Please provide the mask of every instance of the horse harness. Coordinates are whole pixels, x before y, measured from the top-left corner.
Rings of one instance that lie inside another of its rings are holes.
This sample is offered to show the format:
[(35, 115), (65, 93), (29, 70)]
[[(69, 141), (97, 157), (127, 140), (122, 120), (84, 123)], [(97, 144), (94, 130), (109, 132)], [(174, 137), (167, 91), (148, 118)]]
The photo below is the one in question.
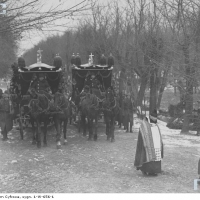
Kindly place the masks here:
[[(33, 102), (35, 103), (32, 103), (36, 105), (38, 110), (36, 111), (39, 111), (40, 115), (42, 113), (47, 113), (49, 110), (51, 101), (49, 100), (45, 94), (36, 94), (37, 96), (37, 98), (35, 98), (31, 99), (28, 105), (28, 106), (30, 109), (31, 110), (32, 110), (31, 105), (32, 101)], [(46, 98), (48, 103), (48, 105), (46, 109), (43, 109), (43, 108), (39, 106), (39, 101), (40, 103), (39, 98), (42, 98), (40, 97)]]
[[(68, 107), (64, 107), (66, 109), (68, 109), (70, 104), (68, 102), (68, 105), (66, 101), (65, 101), (64, 97), (66, 97), (61, 93), (57, 93), (59, 96), (59, 100), (60, 98), (61, 102), (59, 105), (56, 105), (56, 109), (58, 109), (58, 110), (63, 112), (63, 107), (64, 106), (66, 105), (67, 104), (67, 106)], [(62, 101), (61, 98), (61, 96), (62, 97)]]

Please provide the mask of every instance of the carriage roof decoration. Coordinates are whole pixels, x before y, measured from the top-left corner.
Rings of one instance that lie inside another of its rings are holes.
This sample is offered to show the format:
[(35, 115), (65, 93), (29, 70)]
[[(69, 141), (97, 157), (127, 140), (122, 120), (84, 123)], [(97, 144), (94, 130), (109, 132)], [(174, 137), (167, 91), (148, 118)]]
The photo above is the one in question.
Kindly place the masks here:
[(37, 62), (31, 65), (27, 66), (26, 67), (25, 61), (23, 57), (18, 58), (18, 63), (14, 66), (15, 65), (12, 66), (13, 72), (13, 76), (11, 80), (11, 83), (12, 93), (19, 95), (25, 95), (27, 92), (31, 82), (33, 80), (33, 76), (35, 76), (35, 74), (41, 73), (45, 73), (46, 77), (47, 80), (50, 86), (53, 93), (59, 89), (64, 88), (63, 81), (62, 60), (60, 56), (57, 54), (54, 59), (53, 61), (53, 65), (52, 66), (42, 62), (42, 51), (40, 48), (37, 52)]
[[(23, 73), (23, 72), (27, 73), (28, 72), (37, 72), (35, 73), (40, 72), (57, 72), (62, 71), (62, 60), (60, 56), (58, 55), (57, 54), (55, 58), (54, 59), (53, 66), (47, 64), (42, 62), (42, 54), (43, 50), (39, 49), (37, 52), (37, 63), (35, 63), (29, 66), (25, 66), (25, 64), (23, 65), (19, 65), (19, 63), (18, 62), (19, 68), (19, 72)], [(22, 57), (21, 60), (23, 59)], [(25, 61), (23, 62), (25, 63)]]
[(80, 92), (83, 89), (86, 79), (92, 77), (90, 76), (95, 76), (99, 81), (103, 88), (106, 89), (110, 87), (111, 86), (112, 72), (112, 71), (114, 67), (114, 59), (111, 53), (107, 60), (105, 56), (106, 55), (102, 55), (99, 60), (98, 64), (95, 64), (93, 59), (94, 55), (91, 53), (89, 56), (88, 63), (84, 64), (81, 63), (81, 58), (79, 54), (75, 55), (74, 52), (71, 58), (72, 80), (72, 86), (73, 84), (72, 90), (74, 90), (76, 86)]
[(107, 60), (104, 54), (103, 53), (99, 60), (99, 64), (95, 65), (93, 57), (95, 56), (91, 53), (89, 56), (88, 63), (84, 64), (81, 64), (81, 58), (78, 52), (76, 56), (75, 56), (74, 52), (71, 58), (72, 69), (77, 69), (77, 70), (81, 69), (86, 70), (104, 70), (113, 70), (114, 64), (114, 58), (111, 53)]

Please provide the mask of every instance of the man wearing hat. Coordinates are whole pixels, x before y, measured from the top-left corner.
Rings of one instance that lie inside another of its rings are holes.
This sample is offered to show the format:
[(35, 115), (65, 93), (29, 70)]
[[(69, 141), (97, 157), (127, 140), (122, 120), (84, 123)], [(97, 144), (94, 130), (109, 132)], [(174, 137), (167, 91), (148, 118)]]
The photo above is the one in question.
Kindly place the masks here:
[[(131, 133), (133, 132), (132, 128), (133, 124), (133, 114), (135, 109), (133, 103), (132, 99), (130, 95), (131, 94), (125, 94), (125, 97), (123, 105), (124, 119), (124, 124), (126, 132), (129, 132), (129, 129)], [(130, 130), (129, 127), (129, 122), (130, 124)]]
[(8, 95), (4, 95), (2, 89), (0, 89), (0, 112), (1, 110), (0, 117), (0, 121), (1, 133), (3, 136), (3, 140), (7, 140), (8, 139), (7, 134), (11, 129), (12, 131), (13, 125), (13, 116), (14, 112), (11, 103), (10, 105), (10, 101)]
[(137, 144), (136, 151), (134, 166), (135, 166), (137, 170), (141, 170), (143, 174), (148, 175), (156, 175), (161, 172), (161, 161), (163, 157), (163, 145), (161, 133), (159, 128), (157, 124), (157, 111), (154, 109), (151, 113), (150, 111), (149, 119), (146, 117), (142, 122), (139, 131)]
[(39, 73), (38, 78), (31, 84), (31, 88), (33, 88), (37, 91), (35, 92), (41, 93), (45, 92), (44, 91), (48, 93), (51, 93), (51, 90), (49, 85), (46, 79), (45, 78), (45, 74), (43, 73)]

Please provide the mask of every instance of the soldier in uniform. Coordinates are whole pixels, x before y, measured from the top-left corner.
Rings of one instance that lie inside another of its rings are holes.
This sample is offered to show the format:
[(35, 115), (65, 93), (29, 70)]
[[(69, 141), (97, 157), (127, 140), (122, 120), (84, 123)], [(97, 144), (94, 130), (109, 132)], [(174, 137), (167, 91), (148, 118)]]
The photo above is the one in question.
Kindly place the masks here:
[(133, 120), (133, 114), (135, 110), (134, 107), (130, 94), (126, 94), (125, 96), (124, 105), (123, 110), (124, 108), (124, 125), (127, 133), (129, 130), (129, 121), (130, 123), (130, 131), (132, 134), (133, 130), (132, 132)]

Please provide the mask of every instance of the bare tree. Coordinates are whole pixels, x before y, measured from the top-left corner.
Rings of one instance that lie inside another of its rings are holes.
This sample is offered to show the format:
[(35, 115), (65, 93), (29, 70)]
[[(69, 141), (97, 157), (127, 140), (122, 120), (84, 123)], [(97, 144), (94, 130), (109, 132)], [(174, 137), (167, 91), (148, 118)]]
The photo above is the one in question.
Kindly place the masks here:
[(197, 26), (197, 18), (199, 10), (199, 1), (193, 0), (188, 1), (184, 0), (176, 0), (170, 1), (162, 0), (162, 13), (172, 30), (176, 39), (176, 41), (179, 45), (179, 49), (181, 49), (184, 61), (182, 69), (186, 72), (184, 73), (185, 87), (185, 112), (183, 125), (181, 133), (188, 133), (189, 129), (190, 118), (192, 114), (193, 104), (193, 82), (194, 76), (192, 68), (191, 60), (194, 48), (193, 49), (194, 40), (196, 32), (195, 30)]
[[(90, 6), (87, 0), (83, 0), (73, 6), (66, 7), (65, 1), (60, 2), (51, 6), (44, 5), (44, 1), (36, 0), (3, 0), (2, 3), (6, 4), (6, 14), (0, 16), (0, 33), (3, 37), (0, 38), (0, 42), (5, 45), (3, 47), (1, 44), (2, 50), (0, 53), (0, 57), (4, 57), (4, 61), (1, 60), (1, 65), (5, 69), (2, 75), (3, 76), (9, 68), (6, 66), (12, 63), (5, 61), (8, 60), (13, 62), (16, 58), (16, 53), (18, 46), (18, 42), (24, 35), (24, 33), (28, 33), (32, 30), (37, 30), (41, 32), (55, 30), (53, 31), (60, 29), (61, 26), (67, 29), (68, 25), (68, 21), (79, 17), (90, 9)], [(4, 53), (6, 49), (7, 51), (9, 47), (12, 51), (10, 49), (10, 55)], [(57, 23), (59, 19), (59, 23)], [(9, 58), (12, 57), (12, 59)]]

